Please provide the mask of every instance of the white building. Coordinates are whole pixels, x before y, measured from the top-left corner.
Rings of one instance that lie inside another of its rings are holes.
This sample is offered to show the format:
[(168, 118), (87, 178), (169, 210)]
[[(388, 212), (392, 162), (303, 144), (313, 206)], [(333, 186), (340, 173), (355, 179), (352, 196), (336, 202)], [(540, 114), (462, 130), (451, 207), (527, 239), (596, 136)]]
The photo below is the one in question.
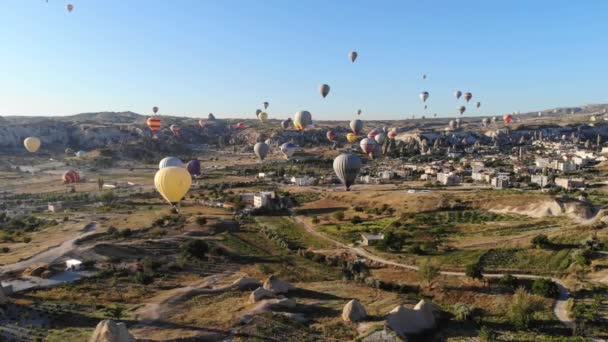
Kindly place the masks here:
[(270, 201), (272, 199), (275, 197), (275, 193), (271, 191), (267, 191), (265, 192), (261, 192), (257, 194), (254, 195), (253, 200), (253, 204), (254, 208), (259, 208), (266, 207)]
[(361, 233), (362, 240), (361, 244), (364, 246), (368, 246), (373, 245), (383, 240), (384, 237), (383, 234), (377, 234), (379, 235), (366, 233)]
[(511, 180), (509, 176), (501, 175), (499, 175), (491, 179), (491, 185), (496, 188), (498, 189), (502, 189), (509, 188), (511, 185)]
[(541, 187), (547, 187), (545, 186), (549, 185), (549, 176), (547, 176), (540, 174), (536, 174), (538, 175), (532, 175), (531, 178), (531, 183), (533, 183), (537, 184)]
[(307, 176), (299, 177), (295, 177), (295, 176), (291, 178), (291, 183), (292, 183), (298, 186), (308, 186), (313, 185), (316, 180), (317, 179)]
[(48, 203), (47, 210), (50, 212), (54, 213), (58, 212), (62, 210), (62, 203), (60, 202), (55, 202), (53, 203)]
[(390, 180), (394, 178), (395, 174), (393, 171), (384, 171), (380, 172), (380, 178), (384, 180)]
[(580, 189), (584, 188), (585, 186), (585, 180), (581, 178), (556, 178), (554, 183), (558, 186), (563, 188), (567, 190)]
[(451, 172), (448, 173), (442, 172), (439, 173), (437, 173), (437, 181), (441, 183), (439, 184), (446, 185), (456, 185), (460, 183), (460, 177)]

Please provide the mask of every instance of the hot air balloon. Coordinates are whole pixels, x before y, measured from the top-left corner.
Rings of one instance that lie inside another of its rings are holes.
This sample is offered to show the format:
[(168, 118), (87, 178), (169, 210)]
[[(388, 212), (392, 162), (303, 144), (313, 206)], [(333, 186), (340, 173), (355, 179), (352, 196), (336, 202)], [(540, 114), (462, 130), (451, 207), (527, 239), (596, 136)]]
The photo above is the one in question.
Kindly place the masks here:
[(361, 166), (361, 159), (357, 156), (353, 154), (342, 154), (334, 159), (333, 166), (335, 172), (337, 176), (342, 182), (346, 188), (347, 191), (349, 191), (351, 186), (354, 182), (360, 170)]
[(371, 138), (365, 138), (360, 141), (360, 147), (363, 152), (373, 158), (373, 153), (375, 150), (377, 144), (375, 140)]
[(263, 123), (267, 120), (268, 116), (269, 115), (265, 112), (261, 112), (260, 114), (259, 112), (258, 119)]
[(481, 102), (476, 102), (476, 108), (480, 108), (481, 104)]
[(161, 125), (161, 120), (156, 117), (151, 117), (147, 119), (147, 124), (151, 131), (154, 133), (158, 131)]
[(162, 169), (168, 167), (183, 167), (183, 162), (179, 159), (175, 157), (164, 157), (159, 163), (159, 169)]
[(281, 122), (281, 125), (283, 129), (288, 129), (290, 125), (291, 121), (291, 119), (286, 119)]
[(350, 59), (352, 63), (354, 63), (358, 56), (358, 53), (355, 51), (351, 51), (349, 54), (349, 59)]
[(362, 110), (360, 109), (358, 109), (357, 114), (358, 115), (360, 116), (362, 112)]
[(35, 137), (29, 137), (25, 139), (23, 143), (28, 152), (34, 153), (38, 151), (41, 145), (41, 142), (39, 138)]
[(295, 152), (297, 148), (297, 145), (293, 143), (289, 142), (281, 145), (280, 149), (281, 151), (287, 159), (291, 158)]
[(188, 172), (191, 176), (196, 177), (201, 175), (201, 164), (199, 160), (198, 159), (194, 159), (194, 160), (189, 161), (186, 166), (186, 168)]
[(157, 114), (159, 109), (157, 106), (154, 106), (152, 109), (154, 114)]
[(426, 91), (424, 91), (419, 94), (420, 99), (424, 102), (428, 99), (429, 95), (430, 94)]
[(325, 84), (321, 84), (319, 88), (320, 93), (324, 99), (327, 96), (330, 90), (330, 89), (329, 85)]
[(386, 138), (386, 134), (384, 133), (378, 133), (374, 138), (375, 141), (380, 145), (382, 145), (384, 142)]
[(72, 4), (67, 4), (66, 9), (67, 7), (68, 12), (72, 13), (71, 12), (73, 11), (74, 7)]
[(466, 110), (466, 107), (464, 106), (460, 106), (458, 110), (461, 116)]
[(472, 98), (473, 94), (472, 96), (472, 93), (468, 92), (464, 94), (464, 100), (465, 98), (466, 102), (469, 102)]
[(294, 125), (297, 130), (302, 131), (304, 130), (313, 124), (312, 119), (310, 112), (306, 111), (300, 111), (296, 113), (295, 113), (294, 117), (293, 122)]
[(254, 152), (258, 158), (262, 161), (264, 160), (270, 149), (270, 148), (266, 143), (262, 142), (259, 142), (254, 145)]
[(198, 122), (200, 127), (204, 128), (206, 125), (208, 120), (204, 119), (199, 119), (199, 121)]
[(595, 115), (594, 115), (590, 117), (590, 121), (593, 122), (595, 122), (597, 120)]
[(454, 92), (454, 97), (455, 95), (456, 99), (458, 99), (462, 96), (462, 92), (458, 90)]
[(461, 126), (461, 122), (462, 122), (460, 118), (456, 118), (455, 121), (457, 127), (460, 127)]
[(81, 158), (85, 156), (86, 156), (87, 153), (85, 151), (79, 150), (81, 151), (76, 152), (75, 156)]
[(214, 115), (215, 114), (209, 113), (208, 116), (208, 120), (211, 121), (215, 121), (216, 119)]
[(482, 121), (482, 126), (485, 127), (489, 125), (490, 120), (487, 118), (483, 118)]
[(242, 122), (238, 122), (236, 126), (236, 129), (241, 130), (245, 129), (246, 127), (246, 125)]
[(452, 120), (450, 120), (448, 125), (450, 129), (454, 130), (454, 128), (455, 130), (457, 126), (456, 121)]
[(543, 113), (542, 112), (538, 112), (538, 117), (542, 117)]
[(326, 132), (326, 136), (328, 140), (333, 142), (335, 140), (336, 134), (332, 131), (330, 130)]
[(272, 146), (273, 142), (273, 141), (270, 137), (268, 140), (267, 138), (264, 142), (270, 147)]
[(180, 135), (180, 131), (181, 131), (180, 127), (174, 124), (173, 123), (170, 127), (170, 131), (175, 135), (178, 136)]
[(64, 184), (76, 183), (80, 182), (80, 175), (77, 171), (73, 170), (68, 170), (62, 175), (62, 179)]
[(513, 115), (512, 114), (508, 114), (503, 116), (503, 121), (506, 125), (507, 124), (511, 123), (513, 119)]
[(356, 141), (357, 140), (357, 136), (353, 133), (348, 133), (346, 136), (347, 141), (350, 143), (352, 143)]
[(433, 117), (437, 117), (437, 113), (435, 113), (434, 112)]
[(497, 121), (497, 117), (495, 115), (493, 118), (492, 116), (491, 122), (494, 123)]
[(269, 102), (263, 102), (263, 105), (264, 109), (267, 109), (269, 105)]
[(427, 75), (425, 74), (424, 75), (423, 73), (422, 78), (424, 81), (427, 77)]
[(158, 170), (154, 178), (154, 183), (157, 190), (167, 202), (173, 205), (177, 205), (178, 202), (183, 199), (183, 198), (189, 190), (192, 183), (192, 178), (189, 172), (184, 167), (167, 167)]
[(373, 129), (367, 133), (367, 137), (371, 139), (374, 139), (375, 136), (378, 135), (378, 129), (375, 128)]
[(358, 135), (361, 131), (363, 127), (363, 121), (362, 121), (358, 119), (354, 119), (350, 121), (350, 127), (352, 131), (355, 135)]
[(259, 109), (256, 109), (256, 113), (255, 111), (256, 115), (256, 117), (259, 117), (259, 114), (263, 111)]

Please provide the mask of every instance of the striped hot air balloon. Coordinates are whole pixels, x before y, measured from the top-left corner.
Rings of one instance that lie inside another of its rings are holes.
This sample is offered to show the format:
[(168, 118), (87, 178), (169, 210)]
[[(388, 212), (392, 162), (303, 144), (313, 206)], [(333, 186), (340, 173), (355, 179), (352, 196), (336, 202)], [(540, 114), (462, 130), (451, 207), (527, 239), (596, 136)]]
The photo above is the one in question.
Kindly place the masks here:
[(157, 132), (160, 129), (161, 125), (161, 121), (159, 118), (155, 117), (151, 117), (147, 119), (147, 124), (150, 129), (153, 133)]
[(77, 171), (73, 170), (68, 170), (63, 174), (62, 179), (64, 184), (76, 183), (80, 182), (80, 175)]

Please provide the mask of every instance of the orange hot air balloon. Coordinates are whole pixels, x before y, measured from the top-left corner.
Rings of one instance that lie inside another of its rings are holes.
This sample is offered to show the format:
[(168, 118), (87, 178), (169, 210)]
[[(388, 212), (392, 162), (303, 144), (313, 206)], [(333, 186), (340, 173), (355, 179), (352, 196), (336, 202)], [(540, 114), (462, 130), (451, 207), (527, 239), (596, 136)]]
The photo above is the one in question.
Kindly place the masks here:
[(504, 123), (507, 124), (511, 123), (513, 119), (513, 115), (509, 114), (505, 115), (504, 114), (503, 119)]
[(150, 129), (153, 133), (157, 132), (161, 126), (161, 121), (159, 118), (155, 117), (151, 117), (147, 119), (147, 124)]

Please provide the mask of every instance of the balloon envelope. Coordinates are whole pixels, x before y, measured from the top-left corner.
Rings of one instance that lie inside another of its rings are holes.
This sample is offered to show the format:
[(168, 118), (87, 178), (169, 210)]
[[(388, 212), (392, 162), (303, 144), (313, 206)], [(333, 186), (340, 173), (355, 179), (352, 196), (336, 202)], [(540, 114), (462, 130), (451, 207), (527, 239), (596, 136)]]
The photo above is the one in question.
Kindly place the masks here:
[(259, 142), (254, 145), (254, 152), (259, 159), (263, 161), (268, 153), (270, 149), (270, 148), (266, 143), (262, 142)]
[(384, 142), (386, 138), (386, 137), (385, 133), (378, 133), (374, 138), (376, 142), (380, 145), (382, 145)]
[(41, 142), (39, 138), (35, 137), (28, 137), (23, 142), (25, 147), (29, 152), (33, 153), (38, 151), (41, 145)]
[(325, 98), (328, 94), (330, 90), (330, 89), (329, 85), (325, 84), (322, 84), (319, 89), (320, 92), (323, 98)]
[(473, 93), (468, 92), (464, 94), (464, 98), (468, 103), (471, 100), (473, 95), (471, 94)]
[(197, 159), (196, 159), (189, 161), (186, 167), (187, 170), (191, 176), (200, 176), (201, 174), (201, 164), (199, 160)]
[(330, 130), (326, 132), (326, 136), (329, 141), (334, 141), (336, 136), (336, 134), (332, 131)]
[(372, 156), (372, 155), (376, 148), (377, 143), (376, 142), (373, 138), (365, 138), (360, 141), (360, 146), (362, 151), (366, 154), (370, 156)]
[(349, 59), (354, 63), (358, 56), (358, 53), (355, 51), (351, 51), (349, 54)]
[(158, 170), (154, 179), (154, 183), (157, 190), (169, 203), (174, 204), (179, 202), (187, 193), (192, 183), (192, 178), (189, 172), (185, 168), (172, 166)]
[(347, 141), (351, 143), (355, 142), (357, 139), (357, 138), (356, 134), (352, 133), (348, 133), (346, 136)]
[(152, 108), (154, 114), (156, 114), (158, 112), (159, 108), (155, 106)]
[(289, 128), (289, 126), (291, 122), (291, 120), (289, 119), (285, 120), (284, 119), (281, 123), (282, 128), (285, 129)]
[(359, 134), (363, 127), (363, 121), (362, 121), (358, 119), (354, 119), (350, 121), (350, 127), (353, 133), (358, 134)]
[(264, 109), (267, 109), (269, 105), (269, 102), (263, 102), (263, 105)]
[(302, 131), (312, 125), (312, 120), (311, 113), (307, 111), (300, 111), (296, 113), (295, 113), (293, 121), (294, 125), (296, 129)]
[(258, 114), (258, 119), (263, 123), (267, 120), (268, 116), (269, 115), (265, 112), (262, 112)]
[(339, 179), (340, 179), (348, 191), (350, 187), (354, 182), (360, 170), (361, 166), (361, 159), (357, 156), (353, 154), (342, 154), (334, 159), (333, 165), (334, 171)]
[(183, 162), (179, 159), (175, 157), (164, 157), (159, 163), (159, 169), (165, 168), (168, 167), (183, 167)]
[(151, 131), (153, 132), (157, 132), (159, 129), (161, 125), (161, 120), (155, 117), (151, 117), (147, 119), (147, 124)]
[(73, 170), (67, 170), (62, 176), (63, 183), (67, 184), (72, 183), (76, 183), (80, 182), (80, 175), (77, 171)]
[(430, 94), (426, 91), (422, 92), (421, 92), (419, 96), (422, 101), (424, 102), (428, 99), (429, 95)]
[(297, 145), (293, 144), (295, 143), (288, 142), (281, 145), (280, 149), (287, 159), (291, 158), (297, 149)]
[(458, 90), (454, 92), (454, 96), (458, 99), (462, 96), (462, 92)]

